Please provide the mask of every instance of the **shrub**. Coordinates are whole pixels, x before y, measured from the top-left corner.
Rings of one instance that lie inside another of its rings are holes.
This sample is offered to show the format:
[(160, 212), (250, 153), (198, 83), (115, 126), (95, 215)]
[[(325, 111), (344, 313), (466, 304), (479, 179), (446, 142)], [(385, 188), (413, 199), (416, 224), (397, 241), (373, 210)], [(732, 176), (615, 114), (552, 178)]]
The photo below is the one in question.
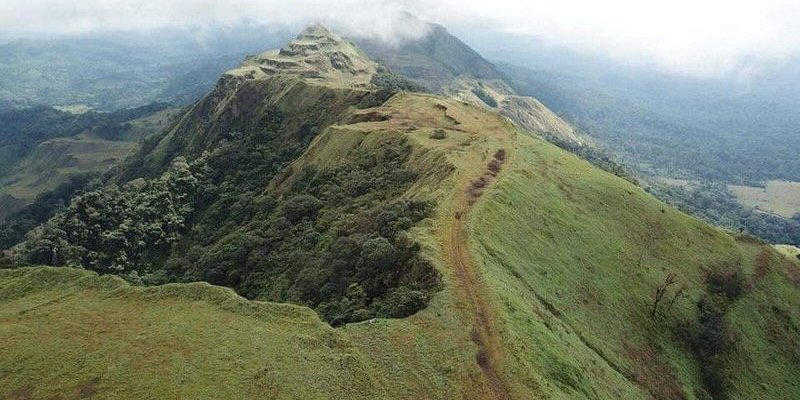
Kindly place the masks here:
[(706, 283), (709, 290), (712, 293), (725, 296), (728, 300), (736, 300), (746, 292), (748, 285), (747, 278), (740, 264), (716, 264), (711, 267), (706, 276)]
[(488, 93), (484, 90), (480, 88), (473, 88), (472, 93), (476, 95), (480, 100), (490, 107), (494, 108), (498, 106), (497, 101)]
[(378, 71), (371, 79), (371, 83), (381, 88), (389, 90), (391, 92), (403, 91), (418, 92), (426, 92), (426, 89), (422, 86), (410, 80), (404, 76), (392, 72), (381, 66)]
[(408, 316), (425, 307), (427, 303), (427, 299), (423, 291), (413, 290), (403, 286), (391, 289), (380, 304), (380, 314), (385, 316), (399, 318)]
[(432, 139), (438, 140), (442, 140), (446, 138), (447, 136), (446, 132), (442, 129), (435, 129), (433, 133), (430, 137)]
[(725, 356), (732, 349), (733, 343), (725, 317), (724, 310), (726, 299), (711, 295), (704, 295), (698, 303), (699, 317), (699, 330), (694, 342), (694, 349), (700, 361), (702, 379), (707, 392), (715, 399), (723, 399), (727, 397), (728, 382), (725, 372)]
[(290, 197), (284, 203), (284, 215), (291, 223), (296, 223), (304, 219), (314, 220), (318, 212), (323, 205), (320, 200), (313, 196), (304, 194)]
[(365, 278), (377, 276), (382, 274), (393, 266), (396, 260), (395, 255), (396, 252), (394, 246), (385, 237), (376, 237), (365, 241), (362, 246), (362, 250), (360, 254), (360, 258), (358, 263), (360, 275)]

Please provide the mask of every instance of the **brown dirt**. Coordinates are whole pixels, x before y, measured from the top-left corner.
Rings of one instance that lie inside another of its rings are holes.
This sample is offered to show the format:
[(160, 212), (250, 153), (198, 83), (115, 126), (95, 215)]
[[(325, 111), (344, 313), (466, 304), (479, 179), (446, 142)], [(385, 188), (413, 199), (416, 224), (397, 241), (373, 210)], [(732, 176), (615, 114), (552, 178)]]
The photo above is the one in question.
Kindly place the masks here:
[(479, 197), (483, 195), (483, 189), (490, 184), (493, 179), (497, 176), (506, 160), (506, 153), (504, 149), (500, 149), (494, 154), (494, 158), (488, 163), (486, 172), (476, 179), (472, 181), (466, 191), (467, 197), (466, 202), (469, 207), (476, 202)]
[(771, 270), (771, 266), (770, 253), (769, 248), (764, 248), (756, 257), (754, 261), (754, 267), (753, 278), (754, 282), (758, 282), (768, 275)]
[(97, 387), (100, 381), (100, 377), (96, 377), (89, 380), (77, 388), (78, 393), (77, 398), (81, 399), (88, 398), (92, 398), (97, 392)]
[[(511, 399), (510, 392), (507, 385), (501, 377), (497, 370), (497, 364), (502, 358), (502, 346), (499, 338), (492, 328), (492, 321), (487, 296), (483, 291), (469, 252), (466, 225), (466, 215), (477, 197), (470, 184), (466, 190), (457, 192), (465, 194), (456, 198), (456, 217), (452, 218), (448, 230), (445, 253), (454, 267), (454, 272), (467, 304), (474, 315), (474, 324), (471, 334), (471, 339), (479, 347), (476, 356), (476, 361), (482, 372), (490, 393), (482, 395), (481, 398), (496, 399)], [(485, 174), (477, 180), (489, 184), (489, 176), (494, 177), (495, 174)]]
[(632, 373), (634, 381), (646, 388), (656, 399), (673, 400), (686, 400), (680, 381), (674, 374), (668, 362), (664, 359), (664, 355), (659, 353), (655, 345), (651, 344), (641, 346), (637, 346), (628, 342), (624, 344), (626, 357), (639, 367), (634, 369)]
[(11, 392), (10, 399), (15, 400), (27, 400), (32, 398), (32, 388), (28, 386), (26, 386), (15, 390)]

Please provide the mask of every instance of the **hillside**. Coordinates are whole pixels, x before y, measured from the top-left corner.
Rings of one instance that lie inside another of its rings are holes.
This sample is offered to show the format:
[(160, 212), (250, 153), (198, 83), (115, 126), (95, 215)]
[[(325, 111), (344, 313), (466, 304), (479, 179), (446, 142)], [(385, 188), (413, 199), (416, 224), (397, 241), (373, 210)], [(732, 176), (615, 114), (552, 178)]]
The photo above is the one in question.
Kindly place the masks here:
[[(363, 48), (368, 55), (393, 71), (405, 76), (430, 91), (455, 97), (479, 106), (495, 109), (525, 130), (539, 133), (563, 142), (582, 147), (592, 144), (590, 139), (548, 109), (533, 97), (534, 93), (530, 93), (526, 96), (518, 95), (508, 83), (508, 77), (494, 65), (456, 37), (451, 34), (441, 25), (424, 22), (414, 19), (415, 24), (427, 26), (427, 33), (418, 39), (408, 39), (396, 45), (374, 40), (357, 40), (358, 45)], [(407, 19), (416, 18), (408, 14)]]
[(24, 109), (10, 109), (0, 113), (0, 207), (0, 220), (4, 219), (33, 202), (38, 195), (53, 190), (74, 176), (104, 172), (116, 165), (138, 149), (138, 140), (161, 131), (171, 123), (173, 118), (180, 110), (159, 102), (132, 109), (119, 110), (111, 113), (88, 111), (77, 113), (41, 106)]
[(225, 74), (211, 93), (188, 109), (176, 124), (148, 142), (100, 188), (75, 197), (68, 208), (37, 229), (3, 261), (61, 266), (0, 270), (0, 363), (0, 397), (45, 398), (61, 395), (127, 398), (188, 396), (193, 398), (268, 397), (274, 398), (677, 399), (781, 399), (800, 397), (800, 264), (755, 239), (720, 230), (673, 209), (631, 183), (598, 168), (516, 125), (491, 108), (440, 95), (390, 90), (371, 80), (380, 69), (350, 42), (314, 26), (281, 50), (246, 60), (242, 67)]

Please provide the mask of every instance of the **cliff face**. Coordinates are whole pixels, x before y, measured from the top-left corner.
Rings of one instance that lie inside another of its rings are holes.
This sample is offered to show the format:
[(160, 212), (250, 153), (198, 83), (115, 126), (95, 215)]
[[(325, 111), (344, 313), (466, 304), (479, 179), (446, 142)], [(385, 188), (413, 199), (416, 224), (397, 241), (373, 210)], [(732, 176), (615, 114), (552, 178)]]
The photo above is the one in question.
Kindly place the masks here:
[(338, 87), (371, 87), (370, 81), (378, 66), (352, 43), (329, 31), (321, 25), (314, 25), (307, 28), (303, 32), (281, 49), (268, 51), (249, 58), (239, 67), (226, 73), (229, 77), (244, 77), (248, 79), (261, 79), (275, 75), (299, 77), (315, 82), (323, 82), (328, 85)]
[(122, 168), (121, 181), (126, 181), (138, 176), (161, 173), (175, 156), (183, 156), (193, 159), (212, 149), (218, 141), (231, 138), (236, 132), (269, 128), (282, 136), (281, 141), (305, 143), (327, 126), (341, 118), (349, 107), (361, 108), (380, 103), (392, 94), (373, 85), (371, 81), (377, 70), (377, 65), (354, 45), (319, 25), (308, 28), (281, 49), (269, 51), (247, 59), (238, 67), (223, 74), (212, 92), (196, 103), (160, 140), (151, 142), (128, 166)]

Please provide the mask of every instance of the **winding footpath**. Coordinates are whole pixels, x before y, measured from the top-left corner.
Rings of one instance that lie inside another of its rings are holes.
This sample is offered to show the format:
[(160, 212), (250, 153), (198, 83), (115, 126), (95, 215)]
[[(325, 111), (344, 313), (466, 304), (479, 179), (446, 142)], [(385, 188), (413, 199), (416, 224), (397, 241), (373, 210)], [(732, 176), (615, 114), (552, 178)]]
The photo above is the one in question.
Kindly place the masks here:
[(498, 336), (493, 330), (487, 296), (483, 291), (473, 262), (469, 253), (466, 223), (467, 215), (470, 208), (466, 190), (459, 190), (455, 206), (456, 213), (447, 230), (446, 254), (449, 262), (453, 265), (457, 281), (469, 308), (474, 315), (474, 323), (471, 334), (471, 339), (478, 347), (476, 361), (480, 367), (487, 382), (490, 394), (487, 398), (500, 400), (511, 399), (510, 392), (505, 382), (498, 373), (496, 366), (502, 355), (502, 345)]

